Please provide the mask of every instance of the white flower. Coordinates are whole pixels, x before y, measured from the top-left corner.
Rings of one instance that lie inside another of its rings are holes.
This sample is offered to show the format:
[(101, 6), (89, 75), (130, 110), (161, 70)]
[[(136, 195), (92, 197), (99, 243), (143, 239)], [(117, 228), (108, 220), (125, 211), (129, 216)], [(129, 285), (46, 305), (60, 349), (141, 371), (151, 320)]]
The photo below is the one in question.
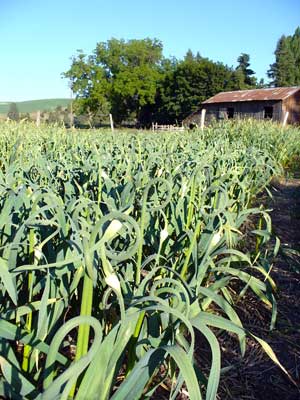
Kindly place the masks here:
[(183, 181), (181, 189), (181, 198), (185, 197), (185, 196), (187, 192), (188, 186), (186, 181)]
[(122, 223), (118, 220), (114, 219), (110, 224), (106, 230), (103, 236), (103, 240), (106, 241), (108, 241), (114, 237), (122, 227)]
[(157, 172), (157, 177), (160, 177), (162, 174), (163, 173), (163, 169), (161, 167)]
[(219, 242), (221, 240), (222, 236), (219, 230), (218, 232), (214, 234), (212, 239), (211, 244), (212, 247), (216, 246)]
[(166, 228), (164, 228), (160, 233), (160, 239), (161, 243), (165, 241), (166, 240), (168, 236), (168, 232)]
[(106, 284), (116, 291), (119, 292), (121, 291), (120, 284), (119, 280), (116, 274), (111, 274), (107, 276), (105, 276), (105, 280)]
[(105, 179), (108, 179), (109, 178), (107, 174), (106, 175), (105, 171), (101, 170), (101, 177)]
[(34, 256), (35, 260), (39, 261), (42, 257), (42, 253), (39, 247), (36, 247), (34, 251)]

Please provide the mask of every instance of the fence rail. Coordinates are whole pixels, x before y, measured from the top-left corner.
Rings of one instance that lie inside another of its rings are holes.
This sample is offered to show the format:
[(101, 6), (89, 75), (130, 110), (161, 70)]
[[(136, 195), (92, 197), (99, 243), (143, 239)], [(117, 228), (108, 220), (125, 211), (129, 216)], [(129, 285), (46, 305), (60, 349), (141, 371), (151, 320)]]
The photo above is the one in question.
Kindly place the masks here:
[(185, 130), (184, 126), (168, 125), (159, 125), (156, 123), (152, 123), (152, 131), (183, 131)]

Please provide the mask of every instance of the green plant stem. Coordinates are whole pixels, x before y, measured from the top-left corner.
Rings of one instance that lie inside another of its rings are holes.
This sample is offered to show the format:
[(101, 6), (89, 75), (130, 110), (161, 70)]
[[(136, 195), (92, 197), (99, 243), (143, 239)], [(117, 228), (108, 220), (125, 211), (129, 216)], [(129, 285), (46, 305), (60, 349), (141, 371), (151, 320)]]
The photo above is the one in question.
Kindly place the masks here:
[(143, 249), (144, 239), (145, 219), (146, 213), (147, 199), (148, 191), (147, 189), (144, 193), (143, 198), (141, 214), (140, 225), (141, 239), (139, 247), (137, 253), (137, 261), (136, 266), (135, 281), (137, 287), (140, 283), (140, 279), (141, 279), (140, 275), (142, 260)]
[[(24, 347), (23, 353), (22, 368), (23, 370), (27, 372), (28, 371), (29, 363), (29, 359), (31, 351), (31, 346), (27, 344)], [(25, 329), (29, 332), (31, 332), (32, 320), (32, 314), (33, 313), (29, 312), (26, 318), (26, 320)]]
[[(256, 241), (256, 250), (255, 248), (256, 255), (258, 254), (259, 250), (262, 240), (261, 236), (258, 236), (257, 234)], [(262, 228), (262, 222), (263, 218), (261, 215), (258, 222), (258, 230), (261, 230)]]
[[(93, 282), (91, 278), (85, 273), (83, 285), (81, 308), (80, 315), (83, 316), (91, 316), (92, 312), (93, 290)], [(89, 340), (89, 336), (90, 326), (84, 324), (79, 326), (77, 343), (76, 354), (76, 360), (80, 359), (81, 357), (87, 353)]]
[(135, 330), (129, 344), (128, 357), (128, 361), (126, 373), (126, 376), (130, 375), (129, 374), (132, 370), (134, 366), (136, 359), (135, 348), (136, 350), (136, 344), (141, 331), (145, 315), (145, 311), (142, 311), (138, 319)]
[(102, 193), (102, 179), (101, 172), (102, 168), (100, 162), (98, 164), (98, 196), (97, 200), (98, 206), (100, 206)]
[[(34, 230), (30, 228), (29, 237), (29, 252), (30, 264), (34, 264), (35, 260), (34, 259), (34, 253), (35, 237)], [(27, 344), (25, 344), (23, 352), (22, 369), (27, 372), (29, 367), (29, 359), (31, 351), (31, 346)], [(28, 275), (28, 302), (30, 303), (32, 299), (32, 284), (33, 276), (34, 272), (29, 272)], [(29, 333), (31, 332), (32, 324), (32, 312), (29, 312), (26, 317), (25, 330)]]
[(200, 230), (201, 226), (201, 221), (198, 221), (197, 225), (196, 226), (194, 234), (189, 247), (186, 254), (185, 259), (184, 265), (183, 265), (180, 276), (185, 280), (191, 255), (194, 247), (196, 243)]
[(191, 191), (189, 203), (188, 208), (188, 213), (187, 217), (186, 230), (188, 230), (191, 224), (194, 213), (194, 205), (196, 190), (196, 182), (195, 177), (193, 177), (191, 185)]
[[(91, 316), (92, 312), (93, 292), (93, 283), (92, 279), (88, 276), (87, 272), (85, 272), (83, 284), (83, 288), (81, 301), (81, 305), (80, 316)], [(77, 340), (76, 353), (75, 360), (78, 360), (87, 353), (88, 349), (90, 329), (90, 325), (82, 324), (79, 326)], [(75, 383), (70, 393), (69, 398), (73, 398), (75, 393), (76, 387), (76, 383)]]

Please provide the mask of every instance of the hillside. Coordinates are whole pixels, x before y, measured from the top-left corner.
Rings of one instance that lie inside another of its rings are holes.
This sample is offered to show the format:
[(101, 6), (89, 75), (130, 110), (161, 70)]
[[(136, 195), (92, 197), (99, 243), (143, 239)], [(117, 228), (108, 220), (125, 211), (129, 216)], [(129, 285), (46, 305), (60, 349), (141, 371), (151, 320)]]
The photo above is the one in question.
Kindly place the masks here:
[[(19, 113), (31, 113), (35, 112), (39, 110), (42, 111), (46, 111), (54, 109), (58, 106), (67, 107), (71, 100), (70, 99), (62, 98), (58, 98), (54, 99), (46, 99), (34, 100), (28, 101), (16, 102), (18, 109)], [(0, 102), (0, 114), (7, 114), (8, 110), (9, 110), (10, 102)]]

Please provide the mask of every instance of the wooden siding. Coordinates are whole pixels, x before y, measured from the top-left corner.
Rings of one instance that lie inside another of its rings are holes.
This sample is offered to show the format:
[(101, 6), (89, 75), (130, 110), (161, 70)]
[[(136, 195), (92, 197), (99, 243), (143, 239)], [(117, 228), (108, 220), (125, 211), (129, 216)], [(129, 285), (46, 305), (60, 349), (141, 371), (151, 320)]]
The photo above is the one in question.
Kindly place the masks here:
[(287, 122), (290, 124), (300, 124), (300, 89), (298, 92), (292, 95), (283, 101), (282, 109), (284, 114), (288, 110), (289, 114)]
[(233, 109), (233, 118), (241, 119), (246, 118), (252, 118), (260, 120), (265, 119), (269, 110), (264, 109), (267, 107), (272, 107), (273, 113), (272, 120), (278, 122), (283, 122), (288, 111), (288, 118), (286, 122), (289, 124), (296, 124), (300, 125), (300, 87), (284, 87), (282, 88), (277, 88), (261, 89), (227, 92), (220, 93), (202, 103), (201, 108), (186, 118), (182, 123), (186, 126), (190, 126), (196, 124), (200, 127), (201, 119), (201, 110), (205, 108), (206, 112), (205, 123), (208, 124), (215, 120), (220, 121), (232, 116)]
[[(214, 120), (222, 120), (227, 119), (227, 110), (234, 108), (234, 114), (233, 118), (241, 119), (246, 118), (252, 118), (261, 120), (265, 118), (265, 107), (273, 107), (273, 119), (271, 120), (281, 122), (283, 117), (282, 108), (282, 101), (249, 101), (247, 102), (237, 102), (219, 103), (203, 104), (202, 107), (206, 109), (206, 113), (205, 122), (208, 123)], [(184, 121), (184, 125), (196, 124), (200, 126), (201, 114), (201, 109), (188, 117)]]

